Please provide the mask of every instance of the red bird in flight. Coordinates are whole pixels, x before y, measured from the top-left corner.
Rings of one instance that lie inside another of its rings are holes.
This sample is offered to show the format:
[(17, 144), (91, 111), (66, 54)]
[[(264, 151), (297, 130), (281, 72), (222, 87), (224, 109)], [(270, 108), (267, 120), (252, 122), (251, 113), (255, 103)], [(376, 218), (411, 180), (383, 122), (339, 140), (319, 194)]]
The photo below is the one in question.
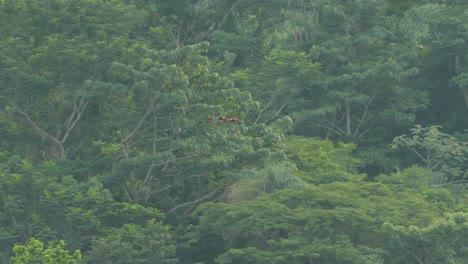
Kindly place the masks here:
[(221, 116), (214, 119), (209, 120), (212, 122), (219, 122), (223, 123), (230, 122), (236, 122), (240, 121), (236, 118), (231, 118), (227, 119), (226, 117)]

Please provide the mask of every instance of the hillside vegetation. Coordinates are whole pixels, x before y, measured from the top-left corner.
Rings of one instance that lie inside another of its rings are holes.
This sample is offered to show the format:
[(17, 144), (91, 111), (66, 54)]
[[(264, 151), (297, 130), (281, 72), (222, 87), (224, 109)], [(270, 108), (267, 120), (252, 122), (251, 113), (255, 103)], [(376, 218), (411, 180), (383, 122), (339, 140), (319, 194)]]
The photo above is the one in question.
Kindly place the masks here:
[(335, 264), (443, 264), (468, 263), (468, 5), (467, 1), (417, 0), (164, 0), (0, 0), (0, 263), (13, 264), (145, 264), (156, 263), (281, 264)]

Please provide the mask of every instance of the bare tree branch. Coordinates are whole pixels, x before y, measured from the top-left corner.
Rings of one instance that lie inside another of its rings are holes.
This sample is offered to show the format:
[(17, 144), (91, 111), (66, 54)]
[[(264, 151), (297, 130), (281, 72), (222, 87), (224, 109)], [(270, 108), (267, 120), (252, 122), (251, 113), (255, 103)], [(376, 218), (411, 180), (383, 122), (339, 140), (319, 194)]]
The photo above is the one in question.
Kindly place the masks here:
[(67, 117), (66, 126), (66, 130), (61, 140), (62, 143), (65, 143), (74, 127), (80, 119), (87, 105), (87, 103), (84, 96), (81, 96), (80, 100), (78, 102), (74, 102), (74, 107), (72, 112), (68, 118)]
[(441, 184), (436, 185), (432, 185), (432, 186), (437, 187), (441, 187), (446, 186), (452, 184), (464, 183), (468, 183), (468, 180), (456, 180), (458, 181), (454, 181)]
[(273, 102), (276, 98), (276, 96), (271, 100), (269, 101), (263, 109), (261, 109), (256, 119), (253, 123), (256, 123), (260, 118), (263, 113)]
[[(336, 124), (327, 120), (327, 123), (337, 131), (340, 131), (336, 133), (339, 135), (342, 135), (347, 133)], [(324, 126), (326, 125), (321, 125)]]
[(129, 157), (129, 143), (130, 139), (134, 137), (146, 120), (147, 117), (152, 113), (153, 113), (155, 105), (159, 98), (160, 97), (156, 97), (151, 99), (149, 104), (146, 110), (144, 115), (140, 118), (138, 122), (131, 132), (126, 135), (121, 141), (122, 150), (124, 154), (124, 156), (127, 160)]
[(15, 110), (26, 118), (29, 123), (33, 128), (36, 132), (38, 132), (41, 136), (50, 141), (58, 145), (62, 144), (60, 143), (62, 142), (56, 139), (56, 138), (45, 131), (38, 126), (36, 124), (27, 113), (22, 111), (17, 108), (15, 108)]
[(116, 181), (112, 181), (118, 184), (124, 191), (126, 198), (127, 196), (128, 201), (132, 203), (133, 201), (133, 200), (129, 194), (129, 193), (126, 187), (125, 186), (121, 184)]
[[(354, 136), (355, 137), (356, 137), (358, 132), (359, 132), (361, 126), (367, 116), (369, 106), (370, 106), (372, 102), (375, 97), (376, 96), (372, 96), (365, 106), (365, 109), (363, 115), (361, 117), (360, 122), (359, 120), (358, 124), (355, 129)], [(364, 134), (362, 134), (358, 137), (360, 137)]]
[(284, 103), (275, 114), (273, 117), (268, 120), (269, 121), (273, 120), (278, 114), (279, 116), (279, 114), (287, 104), (285, 103)]
[(239, 0), (235, 3), (234, 3), (228, 11), (223, 17), (221, 21), (222, 22), (218, 24), (218, 28), (220, 28), (226, 21), (227, 17), (231, 14), (235, 7), (240, 4), (242, 0)]
[[(58, 153), (52, 153), (56, 158), (62, 160), (66, 159), (71, 149), (66, 149), (65, 145), (70, 135), (74, 129), (81, 117), (86, 108), (88, 102), (87, 102), (85, 97), (83, 94), (79, 99), (73, 102), (73, 109), (62, 126), (65, 127), (65, 132), (63, 133), (60, 125), (55, 136), (40, 127), (31, 117), (27, 112), (27, 110), (20, 110), (18, 107), (14, 107), (15, 111), (23, 116), (27, 121), (32, 128), (44, 139), (49, 141), (54, 144), (56, 149), (58, 149)], [(28, 109), (31, 105), (28, 100), (26, 107)]]
[(193, 201), (187, 202), (176, 206), (167, 212), (167, 214), (169, 214), (182, 207), (188, 206), (189, 205), (193, 205), (205, 200), (211, 197), (217, 193), (220, 189), (224, 187), (225, 186), (219, 186), (211, 193), (207, 195)]

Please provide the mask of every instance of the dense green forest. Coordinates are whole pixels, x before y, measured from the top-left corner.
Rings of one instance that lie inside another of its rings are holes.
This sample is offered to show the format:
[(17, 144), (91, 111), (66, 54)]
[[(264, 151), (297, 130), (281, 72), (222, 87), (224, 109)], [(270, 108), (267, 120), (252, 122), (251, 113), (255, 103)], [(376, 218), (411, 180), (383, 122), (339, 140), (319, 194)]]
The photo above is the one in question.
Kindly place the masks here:
[(61, 0), (0, 0), (0, 264), (54, 264), (239, 263), (416, 264), (468, 263), (468, 2), (463, 0)]

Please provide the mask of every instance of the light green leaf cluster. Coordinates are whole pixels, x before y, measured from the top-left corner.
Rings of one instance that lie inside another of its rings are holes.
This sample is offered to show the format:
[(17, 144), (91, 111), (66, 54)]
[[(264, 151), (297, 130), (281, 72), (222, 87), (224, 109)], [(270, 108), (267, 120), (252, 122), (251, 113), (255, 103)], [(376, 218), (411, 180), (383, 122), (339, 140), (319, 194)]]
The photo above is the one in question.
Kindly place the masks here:
[(77, 250), (71, 254), (65, 249), (65, 243), (62, 239), (55, 247), (50, 246), (46, 249), (41, 241), (31, 238), (27, 246), (21, 245), (14, 245), (14, 251), (15, 255), (11, 259), (11, 264), (81, 264), (81, 253)]
[(440, 126), (423, 127), (419, 125), (415, 125), (415, 127), (411, 129), (411, 136), (404, 135), (397, 137), (393, 140), (392, 147), (394, 148), (403, 147), (409, 150), (414, 154), (422, 161), (428, 171), (438, 171), (444, 174), (445, 177), (450, 178), (459, 177), (464, 174), (461, 168), (462, 164), (467, 160), (468, 143), (459, 141), (454, 137), (440, 131), (439, 132)]

